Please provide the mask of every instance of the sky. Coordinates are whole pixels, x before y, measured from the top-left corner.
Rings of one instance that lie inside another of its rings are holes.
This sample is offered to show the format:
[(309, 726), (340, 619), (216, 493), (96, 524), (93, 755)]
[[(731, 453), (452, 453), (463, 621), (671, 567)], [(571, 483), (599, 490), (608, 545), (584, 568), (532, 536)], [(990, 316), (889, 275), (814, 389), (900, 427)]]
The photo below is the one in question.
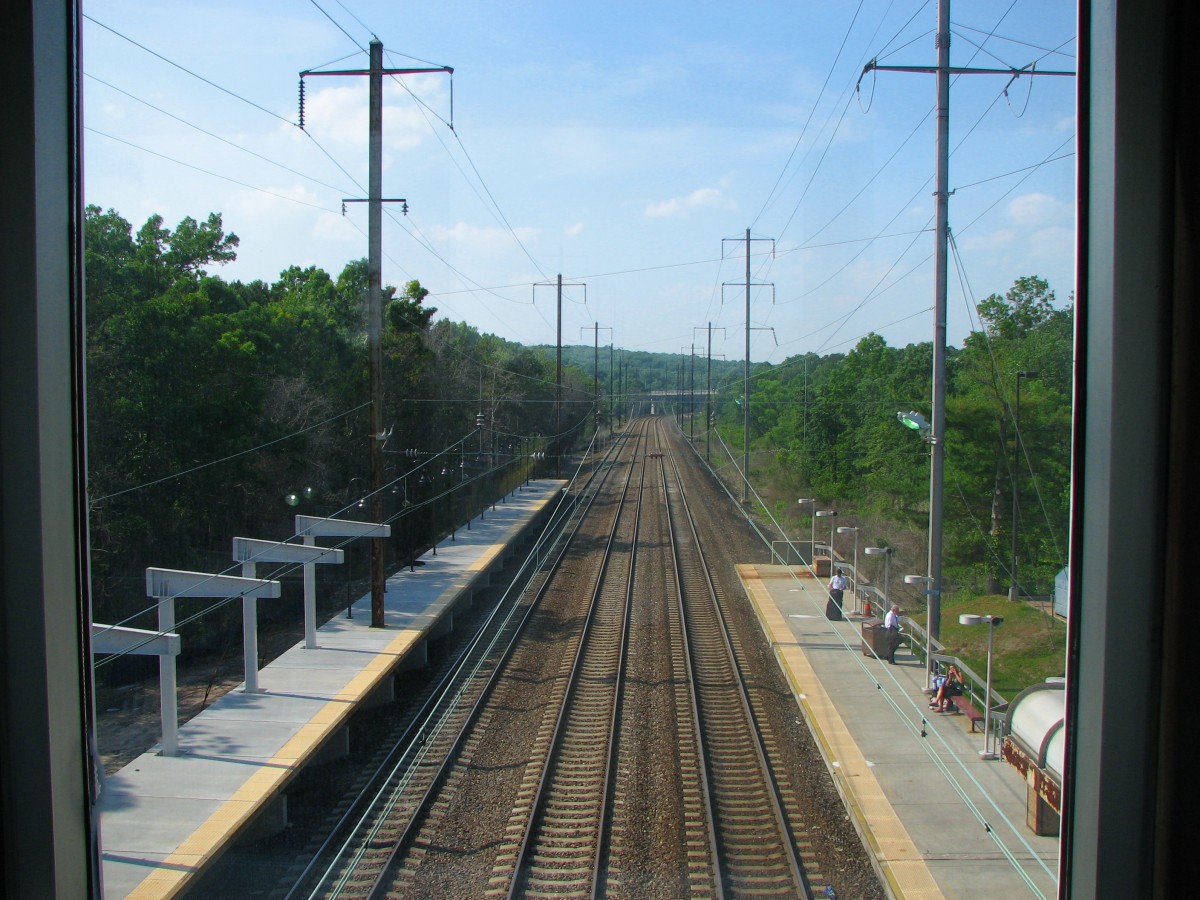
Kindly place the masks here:
[[(317, 266), (336, 276), (347, 262), (367, 256), (366, 203), (367, 173), (367, 78), (351, 76), (305, 77), (305, 129), (297, 127), (300, 71), (366, 68), (372, 34), (383, 43), (388, 68), (452, 67), (454, 71), (390, 77), (385, 83), (383, 196), (408, 200), (408, 214), (388, 204), (382, 234), (384, 283), (420, 280), (439, 315), (524, 344), (555, 343), (555, 279), (564, 276), (563, 343), (608, 345), (635, 351), (705, 353), (710, 323), (714, 358), (745, 359), (746, 229), (751, 230), (751, 359), (777, 363), (798, 353), (845, 353), (872, 331), (895, 347), (933, 339), (935, 80), (931, 74), (863, 70), (872, 58), (881, 66), (933, 66), (937, 3), (930, 0), (791, 2), (456, 0), (424, 3), (366, 0), (154, 0), (84, 0), (85, 198), (139, 226), (156, 213), (168, 226), (215, 211), (240, 239), (237, 261), (210, 271), (226, 279), (274, 281), (288, 265)], [(950, 224), (955, 240), (949, 272), (948, 341), (957, 346), (978, 323), (972, 305), (1028, 274), (1048, 279), (1061, 307), (1071, 299), (1075, 261), (1075, 78), (971, 74), (954, 79), (950, 107)], [(952, 66), (1075, 70), (1076, 5), (1060, 0), (959, 0), (951, 6)]]

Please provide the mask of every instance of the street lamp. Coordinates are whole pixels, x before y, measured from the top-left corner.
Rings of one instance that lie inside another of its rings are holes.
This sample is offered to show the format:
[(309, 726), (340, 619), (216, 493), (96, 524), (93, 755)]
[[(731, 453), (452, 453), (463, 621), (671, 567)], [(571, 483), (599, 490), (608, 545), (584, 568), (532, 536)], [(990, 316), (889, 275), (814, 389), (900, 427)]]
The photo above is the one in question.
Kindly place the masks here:
[(1018, 601), (1020, 594), (1017, 574), (1018, 568), (1017, 540), (1019, 517), (1019, 482), (1022, 442), (1020, 428), (1021, 379), (1038, 379), (1039, 373), (1035, 371), (1017, 371), (1016, 376), (1016, 386), (1014, 420), (1014, 440), (1012, 482), (1013, 487), (1012, 508), (1010, 601)]
[(290, 506), (295, 507), (299, 505), (302, 499), (307, 500), (311, 500), (315, 494), (315, 489), (310, 486), (304, 488), (301, 492), (291, 492), (286, 495), (284, 499), (285, 503)]
[(927, 681), (925, 686), (929, 688), (932, 684), (932, 618), (933, 608), (931, 587), (934, 580), (931, 576), (911, 574), (903, 576), (905, 583), (911, 585), (925, 585), (922, 592), (926, 599), (926, 657), (925, 661)]
[(881, 555), (884, 559), (884, 600), (885, 606), (889, 606), (889, 569), (890, 557), (895, 549), (891, 547), (868, 547), (863, 550), (866, 555), (875, 556)]
[[(830, 523), (831, 534), (829, 546), (830, 573), (831, 577), (833, 573), (833, 545), (834, 525), (833, 518), (837, 516), (837, 510), (820, 510), (814, 512), (814, 524), (816, 517), (830, 517)], [(814, 563), (815, 561), (815, 542), (813, 545)], [(815, 532), (815, 524), (814, 526), (814, 534)]]
[(906, 413), (897, 412), (897, 418), (900, 423), (909, 429), (918, 431), (922, 439), (928, 442), (931, 441), (931, 425), (920, 412), (910, 411)]
[[(857, 596), (858, 582), (857, 571), (858, 541), (859, 527), (855, 526), (840, 526), (836, 528), (838, 534), (853, 533), (854, 537), (853, 566), (853, 587), (856, 598)], [(856, 607), (858, 606), (856, 601)]]
[(797, 504), (808, 504), (812, 507), (813, 513), (810, 513), (810, 551), (809, 558), (811, 562), (815, 555), (815, 514), (814, 516), (816, 499), (812, 498), (797, 498)]
[(1003, 623), (1003, 617), (988, 615), (960, 614), (959, 619), (960, 624), (969, 626), (987, 623), (988, 627), (988, 641), (986, 679), (984, 705), (984, 748), (979, 752), (980, 758), (992, 760), (997, 759), (997, 754), (989, 746), (991, 740), (990, 721), (992, 664), (994, 629)]

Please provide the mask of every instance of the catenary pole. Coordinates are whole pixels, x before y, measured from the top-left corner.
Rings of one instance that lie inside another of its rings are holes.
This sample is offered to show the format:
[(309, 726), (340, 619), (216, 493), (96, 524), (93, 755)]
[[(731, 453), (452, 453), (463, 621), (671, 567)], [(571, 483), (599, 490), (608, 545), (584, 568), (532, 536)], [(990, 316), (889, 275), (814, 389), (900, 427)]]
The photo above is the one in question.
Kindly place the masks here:
[[(929, 438), (931, 443), (930, 512), (928, 561), (928, 634), (934, 639), (940, 638), (940, 619), (941, 615), (945, 434), (947, 272), (949, 234), (948, 215), (948, 182), (950, 91), (950, 76), (962, 74), (1005, 74), (1014, 79), (1021, 76), (1072, 76), (1075, 72), (1038, 70), (1031, 66), (1003, 69), (951, 67), (950, 62), (950, 0), (939, 0), (935, 41), (938, 64), (932, 69), (925, 66), (879, 66), (872, 60), (864, 69), (863, 75), (870, 70), (884, 71), (933, 73), (936, 77), (937, 158), (935, 180), (935, 280), (932, 391), (932, 419)], [(926, 659), (927, 673), (931, 662)]]
[[(383, 44), (373, 39), (370, 43), (369, 105), (368, 262), (368, 313), (369, 385), (371, 401), (370, 454), (370, 468), (372, 495), (371, 514), (375, 522), (383, 522), (383, 402), (381, 337), (382, 329), (382, 114)], [(371, 627), (384, 627), (385, 572), (384, 555), (385, 541), (381, 536), (371, 540)]]
[(750, 432), (749, 428), (750, 412), (750, 337), (751, 328), (750, 307), (751, 283), (751, 230), (747, 228), (745, 234), (746, 247), (745, 256), (745, 350), (744, 373), (743, 422), (743, 504), (747, 504), (749, 500), (750, 472)]
[[(562, 439), (561, 411), (562, 405), (562, 276), (560, 272), (557, 277), (557, 323), (556, 356), (556, 445), (561, 443)], [(556, 478), (561, 478), (561, 451), (555, 453)]]
[[(368, 386), (371, 403), (369, 419), (369, 462), (372, 493), (371, 513), (377, 523), (383, 521), (383, 445), (384, 441), (382, 363), (382, 263), (381, 234), (383, 202), (401, 202), (407, 212), (406, 200), (385, 200), (382, 196), (382, 150), (383, 76), (425, 73), (453, 73), (452, 67), (387, 69), (383, 68), (383, 44), (374, 38), (369, 44), (369, 68), (365, 70), (307, 70), (300, 73), (302, 81), (305, 77), (328, 76), (367, 75), (369, 84), (368, 209)], [(385, 541), (382, 536), (371, 540), (371, 627), (384, 627), (384, 559)], [(361, 198), (344, 198), (343, 202), (361, 202)], [(300, 122), (303, 128), (303, 105)]]

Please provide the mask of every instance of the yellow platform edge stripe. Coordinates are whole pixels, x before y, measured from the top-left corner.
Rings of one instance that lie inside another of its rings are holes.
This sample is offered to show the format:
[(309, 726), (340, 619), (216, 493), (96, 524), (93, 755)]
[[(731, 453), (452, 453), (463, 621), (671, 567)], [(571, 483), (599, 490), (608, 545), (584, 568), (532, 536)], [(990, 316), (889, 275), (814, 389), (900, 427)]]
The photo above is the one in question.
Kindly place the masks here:
[(824, 760), (860, 834), (868, 845), (879, 872), (891, 896), (911, 900), (936, 900), (944, 897), (914, 843), (885, 795), (874, 774), (792, 632), (788, 623), (773, 601), (760, 571), (754, 564), (738, 564), (736, 570), (785, 676), (819, 746)]

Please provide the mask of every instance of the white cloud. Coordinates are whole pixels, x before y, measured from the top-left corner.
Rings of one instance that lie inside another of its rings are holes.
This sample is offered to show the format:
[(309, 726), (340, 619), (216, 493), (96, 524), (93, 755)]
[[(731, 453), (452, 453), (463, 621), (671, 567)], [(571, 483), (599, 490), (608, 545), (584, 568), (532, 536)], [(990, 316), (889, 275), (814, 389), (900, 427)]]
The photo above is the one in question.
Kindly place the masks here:
[(584, 222), (580, 221), (564, 229), (564, 234), (569, 237), (575, 237), (582, 233), (584, 226)]
[(1075, 233), (1073, 227), (1053, 226), (1034, 231), (1029, 237), (1029, 257), (1033, 259), (1059, 262), (1064, 264), (1073, 261), (1075, 257)]
[(971, 253), (978, 252), (989, 252), (998, 250), (1012, 245), (1016, 239), (1018, 231), (1014, 228), (999, 228), (983, 233), (975, 234), (965, 238), (960, 238), (959, 242), (964, 250)]
[(1048, 194), (1038, 192), (1020, 196), (1013, 199), (1008, 206), (1008, 214), (1013, 220), (1026, 226), (1035, 225), (1047, 225), (1074, 222), (1074, 207)]
[[(442, 245), (453, 245), (459, 248), (469, 248), (476, 251), (487, 251), (492, 252), (503, 249), (515, 248), (512, 237), (507, 231), (499, 228), (481, 228), (460, 221), (451, 227), (436, 225), (425, 230), (435, 247)], [(524, 244), (539, 236), (541, 230), (531, 227), (518, 227), (513, 229)]]
[[(364, 78), (362, 84), (356, 84), (348, 77), (352, 84), (307, 91), (305, 102), (305, 129), (322, 144), (365, 150), (368, 143), (368, 98)], [(421, 113), (402, 87), (388, 83), (384, 89), (383, 133), (385, 151), (396, 151), (419, 146), (430, 129)]]
[(656, 218), (678, 216), (689, 210), (716, 205), (722, 196), (717, 188), (700, 188), (685, 196), (649, 204), (646, 208), (644, 214), (648, 218)]

